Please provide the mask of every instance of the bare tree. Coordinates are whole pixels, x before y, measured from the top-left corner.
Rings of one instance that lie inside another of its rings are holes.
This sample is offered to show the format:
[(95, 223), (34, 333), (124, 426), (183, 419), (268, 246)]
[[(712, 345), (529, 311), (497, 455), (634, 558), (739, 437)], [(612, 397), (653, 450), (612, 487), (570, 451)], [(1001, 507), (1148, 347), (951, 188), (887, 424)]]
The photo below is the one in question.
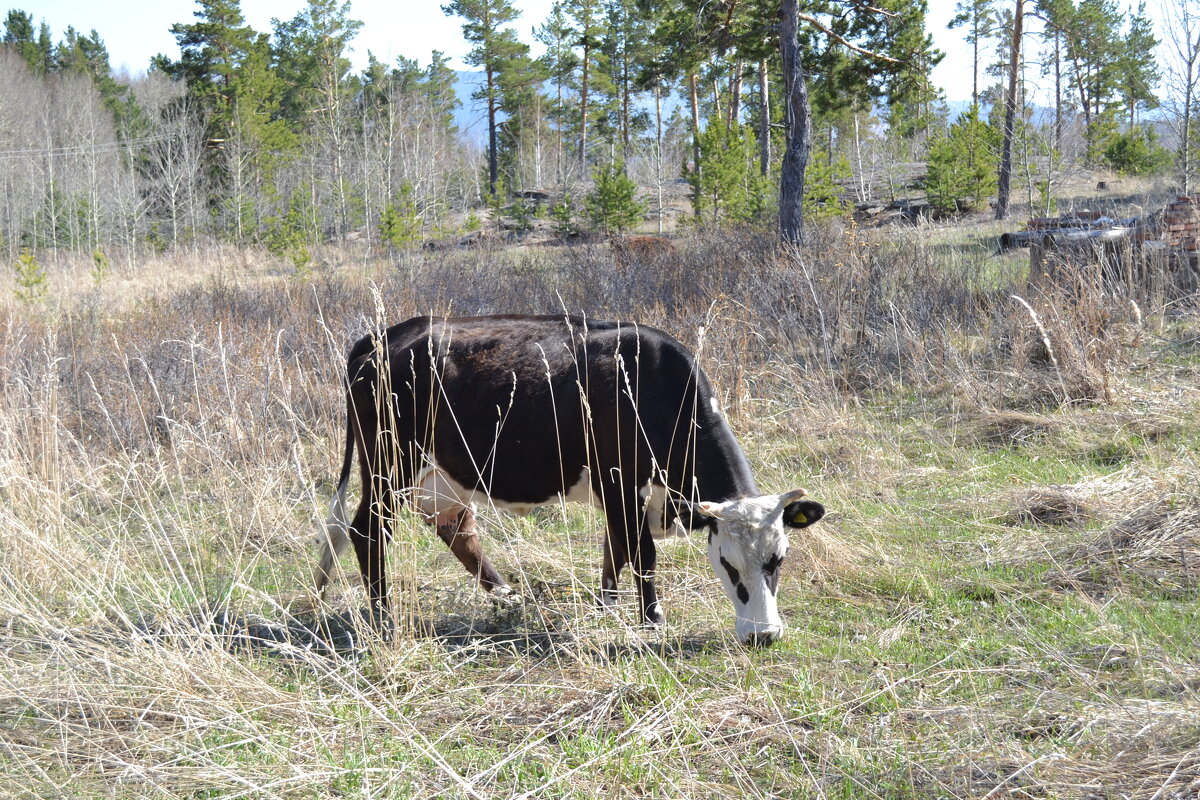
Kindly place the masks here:
[(1196, 170), (1194, 151), (1197, 136), (1195, 116), (1198, 90), (1200, 90), (1200, 13), (1193, 0), (1162, 0), (1160, 8), (1162, 13), (1164, 50), (1167, 55), (1163, 79), (1167, 89), (1164, 95), (1163, 105), (1167, 113), (1167, 118), (1177, 140), (1176, 161), (1182, 194), (1187, 194), (1192, 190), (1194, 174)]
[(184, 234), (198, 229), (203, 177), (202, 160), (205, 142), (205, 127), (186, 98), (167, 105), (162, 113), (158, 134), (146, 147), (144, 169), (145, 189), (154, 201), (156, 215), (168, 224), (170, 241), (173, 248), (178, 249)]
[(22, 233), (27, 230), (36, 213), (42, 187), (36, 155), (43, 143), (38, 137), (34, 113), (30, 113), (43, 99), (41, 82), (30, 70), (19, 54), (13, 48), (0, 48), (0, 202), (4, 203), (0, 215), (0, 233), (10, 258), (14, 257), (22, 241)]

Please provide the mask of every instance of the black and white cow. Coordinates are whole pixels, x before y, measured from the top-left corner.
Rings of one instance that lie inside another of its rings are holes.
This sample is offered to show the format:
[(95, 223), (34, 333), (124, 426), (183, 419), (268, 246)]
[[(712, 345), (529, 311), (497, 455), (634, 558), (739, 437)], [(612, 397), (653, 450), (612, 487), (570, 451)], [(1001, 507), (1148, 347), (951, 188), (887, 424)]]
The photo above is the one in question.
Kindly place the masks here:
[[(690, 351), (665, 332), (643, 326), (559, 316), (492, 316), (471, 318), (418, 317), (362, 339), (350, 350), (347, 380), (348, 432), (342, 469), (327, 525), (315, 583), (323, 593), (339, 549), (352, 540), (374, 613), (382, 614), (388, 605), (383, 558), (387, 523), (405, 502), (425, 517), (471, 574), (490, 592), (507, 595), (512, 591), (482, 551), (475, 527), (474, 504), (482, 502), (518, 513), (565, 499), (602, 507), (607, 519), (600, 597), (607, 604), (615, 601), (619, 575), (625, 564), (632, 566), (643, 620), (655, 624), (663, 619), (655, 591), (656, 538), (706, 529), (710, 559), (736, 611), (736, 636), (747, 644), (769, 644), (783, 632), (775, 595), (788, 544), (784, 526), (802, 528), (819, 520), (825, 511), (801, 490), (762, 496), (705, 376)], [(356, 445), (364, 494), (353, 521), (347, 519), (346, 492)]]

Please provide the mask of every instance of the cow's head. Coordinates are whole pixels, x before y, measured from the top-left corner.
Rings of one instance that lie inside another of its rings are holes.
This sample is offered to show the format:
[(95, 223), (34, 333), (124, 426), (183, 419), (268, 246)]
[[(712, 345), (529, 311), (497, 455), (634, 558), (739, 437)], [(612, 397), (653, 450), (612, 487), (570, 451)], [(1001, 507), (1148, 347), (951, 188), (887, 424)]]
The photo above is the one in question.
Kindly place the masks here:
[(802, 528), (815, 523), (824, 515), (823, 505), (803, 498), (807, 492), (802, 489), (778, 495), (767, 495), (720, 502), (704, 502), (689, 504), (691, 528), (706, 528), (708, 535), (708, 553), (714, 569), (735, 609), (737, 638), (747, 645), (769, 645), (780, 637), (784, 626), (777, 609), (776, 595), (780, 573), (789, 545), (785, 527)]

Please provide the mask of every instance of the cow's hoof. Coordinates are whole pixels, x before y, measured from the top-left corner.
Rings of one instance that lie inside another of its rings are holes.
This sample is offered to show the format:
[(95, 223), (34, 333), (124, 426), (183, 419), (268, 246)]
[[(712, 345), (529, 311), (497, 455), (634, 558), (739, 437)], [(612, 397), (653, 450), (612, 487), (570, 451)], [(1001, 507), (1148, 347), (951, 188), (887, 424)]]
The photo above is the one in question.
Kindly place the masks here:
[(603, 611), (614, 611), (618, 604), (618, 594), (614, 591), (601, 591), (596, 597), (596, 607)]
[(365, 631), (370, 631), (384, 641), (392, 641), (395, 637), (395, 623), (388, 609), (373, 608), (375, 609), (364, 609), (362, 614), (365, 625), (360, 629), (360, 636), (364, 635)]
[(510, 609), (522, 607), (526, 601), (523, 596), (507, 586), (501, 586), (494, 589), (490, 592), (488, 596), (498, 609)]
[(643, 611), (643, 625), (649, 628), (654, 628), (665, 624), (665, 618), (660, 609), (658, 604), (656, 603)]

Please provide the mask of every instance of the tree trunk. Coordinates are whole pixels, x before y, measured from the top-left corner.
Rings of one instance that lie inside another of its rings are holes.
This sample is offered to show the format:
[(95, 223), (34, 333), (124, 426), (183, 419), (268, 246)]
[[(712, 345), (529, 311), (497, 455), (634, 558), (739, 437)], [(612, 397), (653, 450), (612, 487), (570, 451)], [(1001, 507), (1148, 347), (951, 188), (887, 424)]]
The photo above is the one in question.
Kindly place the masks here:
[(590, 49), (586, 32), (584, 33), (582, 70), (580, 90), (580, 109), (581, 117), (580, 140), (580, 151), (579, 156), (581, 168), (586, 166), (587, 121), (588, 107), (588, 88)]
[(555, 163), (556, 185), (560, 190), (565, 183), (563, 164), (563, 124), (564, 120), (563, 109), (562, 80), (557, 78), (556, 83), (557, 96), (556, 113), (556, 159)]
[(743, 63), (740, 59), (735, 61), (730, 82), (730, 94), (729, 127), (731, 129), (738, 125), (740, 113), (741, 95), (743, 79)]
[(1009, 201), (1012, 167), (1012, 149), (1015, 126), (1017, 96), (1018, 74), (1020, 66), (1020, 50), (1022, 34), (1024, 0), (1016, 0), (1016, 7), (1014, 17), (1010, 57), (1008, 90), (1006, 98), (1006, 106), (1001, 161), (998, 179), (997, 204), (995, 218), (1001, 220), (1007, 218)]
[(800, 244), (803, 238), (803, 225), (802, 208), (805, 174), (811, 142), (811, 115), (803, 67), (799, 57), (797, 35), (799, 0), (784, 0), (781, 5), (779, 30), (786, 104), (785, 119), (786, 147), (782, 165), (780, 203), (780, 236), (785, 243)]
[(629, 149), (630, 141), (630, 123), (631, 85), (632, 81), (629, 74), (628, 56), (624, 55), (622, 59), (621, 92), (621, 126), (622, 160), (626, 157)]
[(489, 195), (495, 195), (498, 181), (498, 164), (496, 118), (495, 79), (494, 72), (490, 69), (486, 69), (487, 95), (488, 131), (489, 142), (488, 153), (489, 175)]
[(1062, 105), (1063, 105), (1061, 68), (1061, 33), (1056, 31), (1054, 37), (1054, 64), (1055, 98), (1054, 149), (1061, 154), (1062, 147), (1063, 127)]
[(1181, 191), (1184, 196), (1188, 195), (1190, 186), (1190, 179), (1191, 161), (1190, 157), (1191, 147), (1191, 134), (1194, 79), (1194, 64), (1189, 62), (1187, 67), (1188, 71), (1185, 87), (1185, 100), (1183, 114), (1183, 132), (1180, 150), (1181, 154)]
[(1089, 104), (1084, 79), (1078, 57), (1077, 45), (1069, 45), (1068, 50), (1073, 63), (1077, 86), (1080, 97), (1081, 107), (1084, 113), (1085, 119), (1085, 129), (1087, 133), (1087, 137), (1090, 143), (1092, 123), (1092, 115), (1091, 108)]
[(663, 170), (662, 147), (663, 136), (662, 113), (662, 93), (660, 85), (656, 79), (653, 88), (655, 103), (655, 123), (656, 127), (655, 150), (655, 179), (657, 206), (657, 231), (661, 235), (664, 231), (663, 214)]
[(979, 99), (978, 86), (979, 43), (980, 32), (979, 31), (979, 13), (973, 13), (974, 17), (973, 22), (973, 70), (972, 74), (973, 82), (973, 89), (972, 93), (973, 105), (978, 106)]
[(760, 174), (766, 177), (769, 173), (771, 158), (770, 122), (769, 84), (766, 58), (760, 60), (758, 67), (759, 73), (759, 100), (760, 104), (759, 139)]
[[(697, 180), (695, 185), (699, 186), (698, 180), (701, 167), (700, 134), (698, 88), (698, 76), (693, 72), (689, 77), (689, 95), (692, 125), (693, 171)], [(694, 211), (697, 216), (699, 215), (699, 203), (693, 203)]]

